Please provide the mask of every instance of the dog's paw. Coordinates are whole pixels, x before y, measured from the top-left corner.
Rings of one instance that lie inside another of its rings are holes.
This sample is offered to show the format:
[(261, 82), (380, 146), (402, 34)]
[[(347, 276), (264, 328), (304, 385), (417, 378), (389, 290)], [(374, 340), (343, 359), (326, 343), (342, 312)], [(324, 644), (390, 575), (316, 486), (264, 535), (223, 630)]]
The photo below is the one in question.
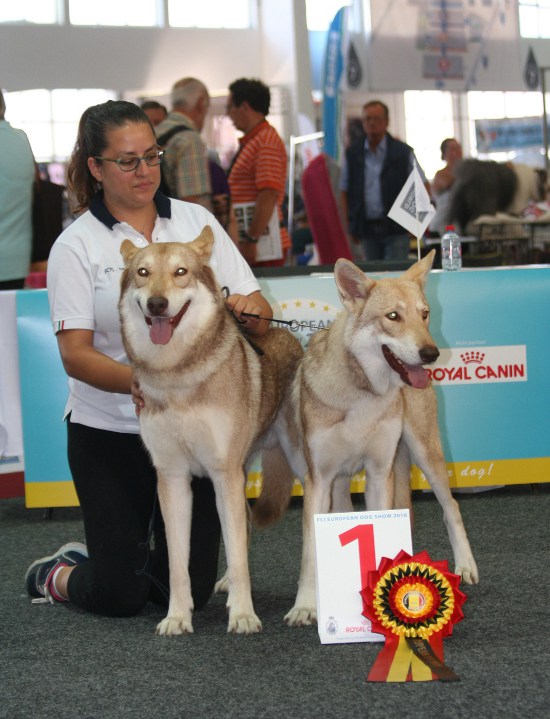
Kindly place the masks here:
[(471, 585), (479, 583), (479, 576), (477, 567), (475, 562), (473, 559), (468, 563), (464, 563), (458, 564), (455, 568), (454, 572), (461, 577), (461, 581), (465, 584)]
[(296, 627), (313, 625), (317, 625), (317, 613), (315, 607), (304, 607), (294, 606), (287, 614), (284, 618), (285, 623), (289, 626)]
[(226, 573), (221, 579), (216, 582), (214, 589), (215, 593), (223, 593), (227, 594), (229, 591), (229, 581)]
[(247, 634), (258, 633), (262, 631), (262, 625), (260, 620), (254, 613), (237, 615), (232, 616), (230, 611), (230, 615), (228, 625), (228, 633), (241, 634)]
[(156, 628), (156, 634), (163, 636), (173, 636), (193, 633), (193, 628), (190, 616), (186, 618), (182, 616), (168, 616), (158, 624)]

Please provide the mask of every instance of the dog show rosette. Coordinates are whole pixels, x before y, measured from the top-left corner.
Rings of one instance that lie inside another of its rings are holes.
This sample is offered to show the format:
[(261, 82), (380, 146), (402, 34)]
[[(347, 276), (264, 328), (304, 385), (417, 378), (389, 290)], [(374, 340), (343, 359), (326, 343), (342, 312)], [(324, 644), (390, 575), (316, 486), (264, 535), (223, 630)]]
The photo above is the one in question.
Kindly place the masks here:
[(467, 597), (458, 589), (460, 577), (449, 572), (447, 561), (432, 561), (425, 550), (412, 556), (402, 550), (393, 560), (382, 557), (377, 570), (368, 573), (366, 586), (361, 591), (363, 602), (363, 615), (371, 621), (373, 630), (385, 636), (385, 643), (367, 677), (367, 681), (384, 682), (428, 681), (435, 679), (456, 682), (459, 678), (452, 669), (444, 664), (443, 638), (451, 634), (455, 624), (464, 618), (462, 606)]

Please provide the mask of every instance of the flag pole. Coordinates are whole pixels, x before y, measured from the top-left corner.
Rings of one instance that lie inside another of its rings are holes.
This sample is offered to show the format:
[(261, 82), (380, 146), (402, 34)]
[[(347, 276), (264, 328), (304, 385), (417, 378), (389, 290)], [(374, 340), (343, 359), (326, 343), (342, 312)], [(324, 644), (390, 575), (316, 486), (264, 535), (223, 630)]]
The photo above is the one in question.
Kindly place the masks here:
[(418, 207), (418, 200), (419, 194), (417, 190), (416, 184), (419, 176), (416, 159), (414, 159), (414, 164), (415, 176), (414, 180), (415, 186), (415, 203), (416, 223), (417, 229), (416, 233), (417, 253), (417, 260), (420, 261), (421, 252), (420, 251), (420, 236), (419, 238), (420, 230), (420, 225)]

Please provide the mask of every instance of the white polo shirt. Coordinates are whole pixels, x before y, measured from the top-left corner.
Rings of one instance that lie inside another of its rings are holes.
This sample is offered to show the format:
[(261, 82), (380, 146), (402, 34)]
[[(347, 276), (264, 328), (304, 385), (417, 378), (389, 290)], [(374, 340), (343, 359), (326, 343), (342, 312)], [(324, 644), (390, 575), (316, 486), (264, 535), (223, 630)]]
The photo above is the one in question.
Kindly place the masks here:
[[(118, 308), (121, 274), (124, 267), (119, 247), (124, 239), (129, 239), (138, 247), (146, 247), (147, 240), (127, 223), (117, 221), (106, 208), (100, 193), (94, 198), (89, 209), (65, 230), (54, 243), (49, 257), (47, 282), (50, 311), (54, 332), (64, 329), (85, 329), (94, 331), (94, 347), (117, 361), (128, 364), (121, 337)], [(212, 214), (199, 205), (171, 199), (157, 192), (155, 198), (158, 214), (153, 233), (153, 242), (190, 242), (198, 236), (205, 225), (211, 225), (215, 239), (210, 265), (220, 285), (228, 287), (231, 294), (248, 295), (260, 289), (257, 280), (236, 247)], [(64, 415), (71, 413), (71, 421), (96, 428), (126, 433), (139, 433), (138, 422), (130, 395), (106, 392), (69, 377), (69, 396)]]

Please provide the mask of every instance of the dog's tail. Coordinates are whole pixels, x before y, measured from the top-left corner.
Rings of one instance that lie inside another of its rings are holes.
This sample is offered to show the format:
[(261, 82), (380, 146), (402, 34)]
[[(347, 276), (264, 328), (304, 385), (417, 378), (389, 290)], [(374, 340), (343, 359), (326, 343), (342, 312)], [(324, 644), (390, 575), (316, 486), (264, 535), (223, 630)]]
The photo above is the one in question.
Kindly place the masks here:
[(262, 450), (262, 490), (260, 496), (255, 502), (252, 509), (252, 520), (257, 527), (266, 527), (280, 520), (284, 515), (289, 505), (294, 478), (294, 474), (280, 445), (272, 448)]

